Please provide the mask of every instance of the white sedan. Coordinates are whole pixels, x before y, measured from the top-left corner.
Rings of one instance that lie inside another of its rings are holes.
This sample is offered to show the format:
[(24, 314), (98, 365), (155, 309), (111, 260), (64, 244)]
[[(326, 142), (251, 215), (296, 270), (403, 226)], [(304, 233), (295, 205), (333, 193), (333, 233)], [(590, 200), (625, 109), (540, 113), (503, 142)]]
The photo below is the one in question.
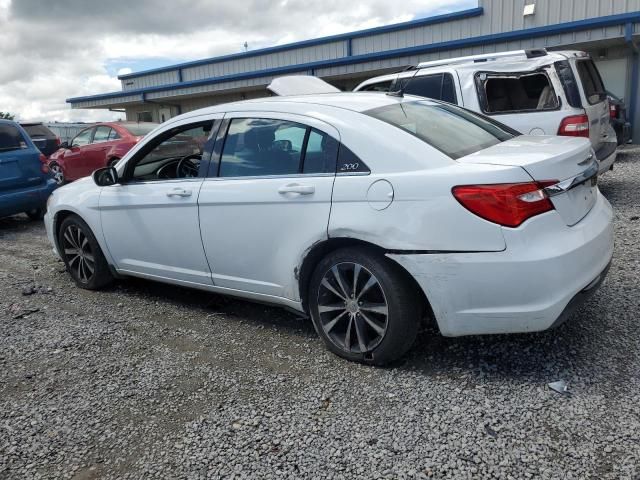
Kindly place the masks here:
[(522, 136), (498, 123), (456, 106), (417, 97), (379, 94), (330, 93), (289, 97), (275, 97), (216, 106), (181, 115), (155, 129), (116, 165), (53, 192), (45, 219), (49, 239), (79, 287), (96, 290), (123, 276), (134, 276), (284, 306), (309, 315), (328, 349), (347, 359), (378, 365), (398, 359), (411, 347), (422, 318), (433, 318), (444, 336), (540, 331), (558, 324), (603, 281), (613, 254), (612, 209), (597, 187), (597, 166), (589, 141), (583, 138)]

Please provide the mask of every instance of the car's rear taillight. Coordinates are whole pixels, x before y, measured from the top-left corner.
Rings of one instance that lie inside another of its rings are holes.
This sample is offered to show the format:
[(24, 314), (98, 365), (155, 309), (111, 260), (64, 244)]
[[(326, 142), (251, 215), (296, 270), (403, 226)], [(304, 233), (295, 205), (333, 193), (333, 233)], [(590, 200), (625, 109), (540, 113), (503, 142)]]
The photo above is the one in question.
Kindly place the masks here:
[(617, 118), (618, 114), (618, 106), (613, 104), (610, 104), (609, 110), (610, 114), (610, 118), (614, 119)]
[(516, 227), (532, 217), (554, 209), (553, 205), (544, 191), (544, 187), (558, 183), (557, 179), (548, 181), (504, 184), (470, 185), (457, 186), (452, 189), (453, 196), (467, 209), (480, 217), (497, 224), (508, 227)]
[(565, 117), (562, 121), (558, 131), (558, 135), (563, 136), (589, 137), (589, 117), (585, 114), (579, 115)]
[(46, 174), (49, 173), (48, 159), (44, 154), (40, 153), (39, 157), (41, 164), (41, 172)]

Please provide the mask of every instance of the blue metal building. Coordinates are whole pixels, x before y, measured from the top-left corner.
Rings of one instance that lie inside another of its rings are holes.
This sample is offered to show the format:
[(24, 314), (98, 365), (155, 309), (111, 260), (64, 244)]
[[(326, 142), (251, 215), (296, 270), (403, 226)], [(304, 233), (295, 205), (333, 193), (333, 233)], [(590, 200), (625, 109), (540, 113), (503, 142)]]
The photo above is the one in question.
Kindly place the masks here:
[(480, 0), (477, 8), (354, 32), (180, 64), (120, 76), (122, 91), (67, 99), (73, 108), (124, 109), (128, 120), (163, 121), (180, 113), (219, 103), (268, 95), (265, 87), (274, 77), (290, 74), (307, 74), (319, 76), (340, 88), (350, 89), (364, 79), (424, 61), (499, 51), (545, 47), (553, 49), (569, 48), (589, 51), (598, 65), (608, 90), (625, 99), (634, 128), (634, 138), (640, 138), (640, 111), (638, 92), (640, 24), (640, 0)]

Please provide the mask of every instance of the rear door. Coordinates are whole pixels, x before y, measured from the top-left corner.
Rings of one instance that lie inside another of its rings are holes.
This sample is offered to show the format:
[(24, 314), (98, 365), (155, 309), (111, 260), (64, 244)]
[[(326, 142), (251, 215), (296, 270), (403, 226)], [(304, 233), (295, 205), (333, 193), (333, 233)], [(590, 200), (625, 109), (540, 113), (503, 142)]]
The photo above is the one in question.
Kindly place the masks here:
[[(616, 141), (615, 138), (611, 139), (609, 106), (606, 91), (600, 75), (593, 61), (589, 58), (575, 60), (575, 67), (582, 92), (582, 100), (583, 106), (589, 118), (589, 127), (590, 139), (593, 147), (597, 153), (604, 143)], [(598, 156), (599, 161), (609, 155), (603, 152)]]
[(228, 113), (224, 118), (229, 120), (225, 138), (218, 138), (209, 176), (203, 183), (198, 201), (201, 233), (205, 250), (213, 275), (213, 283), (217, 286), (249, 292), (298, 300), (298, 288), (293, 279), (304, 252), (316, 242), (326, 239), (339, 142), (339, 133), (335, 128), (323, 122), (304, 116), (266, 112)]
[(37, 185), (42, 182), (42, 177), (40, 169), (39, 151), (34, 147), (30, 143), (23, 133), (15, 124), (7, 123), (0, 123), (0, 192)]
[(533, 135), (557, 135), (561, 117), (559, 113), (561, 106), (560, 93), (562, 89), (554, 69), (550, 65), (531, 71), (512, 72), (482, 71), (475, 73), (475, 81), (480, 111), (524, 134)]
[(451, 71), (443, 71), (436, 73), (414, 75), (402, 78), (397, 81), (395, 85), (392, 85), (391, 90), (397, 90), (401, 87), (397, 83), (401, 82), (404, 87), (404, 94), (420, 96), (434, 99), (456, 104), (460, 103), (461, 94), (455, 82), (456, 77), (455, 72)]

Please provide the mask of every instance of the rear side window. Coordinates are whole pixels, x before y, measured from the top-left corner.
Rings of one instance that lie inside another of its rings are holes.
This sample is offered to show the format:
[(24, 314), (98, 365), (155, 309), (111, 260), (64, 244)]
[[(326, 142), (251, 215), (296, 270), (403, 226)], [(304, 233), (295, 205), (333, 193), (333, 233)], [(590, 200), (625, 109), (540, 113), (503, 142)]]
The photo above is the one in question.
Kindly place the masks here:
[(456, 106), (448, 104), (423, 101), (405, 102), (378, 108), (364, 112), (373, 117), (395, 126), (413, 135), (442, 152), (451, 158), (456, 159), (473, 153), (513, 138), (518, 133), (505, 126)]
[(498, 74), (483, 72), (476, 75), (477, 86), (483, 112), (489, 114), (515, 112), (520, 113), (547, 110), (554, 110), (559, 108), (558, 98), (546, 73), (541, 72), (514, 74)]
[(21, 133), (14, 125), (6, 124), (0, 124), (0, 152), (13, 150), (27, 148), (27, 145)]
[(404, 78), (401, 81), (404, 86), (404, 93), (419, 96), (441, 100), (451, 103), (456, 103), (456, 97), (452, 75), (448, 73), (439, 73), (439, 74), (419, 76)]
[(338, 152), (338, 142), (328, 135), (305, 125), (283, 120), (252, 118), (239, 118), (231, 120), (222, 152), (219, 177), (235, 177), (326, 173), (334, 173), (336, 168), (336, 160)]
[(595, 65), (592, 60), (580, 60), (576, 62), (577, 70), (584, 90), (587, 101), (592, 105), (604, 100), (606, 97), (606, 92), (600, 75)]

